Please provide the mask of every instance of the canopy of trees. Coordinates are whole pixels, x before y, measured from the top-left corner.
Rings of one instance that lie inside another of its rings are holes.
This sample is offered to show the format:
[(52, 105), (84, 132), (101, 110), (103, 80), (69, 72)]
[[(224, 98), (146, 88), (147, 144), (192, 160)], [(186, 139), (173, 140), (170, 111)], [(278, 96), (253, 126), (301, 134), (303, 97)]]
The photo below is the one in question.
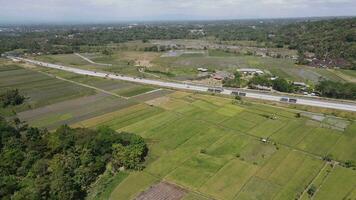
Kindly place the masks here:
[(0, 199), (83, 199), (86, 197), (88, 188), (97, 178), (101, 174), (107, 169), (108, 164), (113, 165), (113, 170), (117, 170), (122, 167), (132, 169), (142, 169), (142, 162), (147, 152), (147, 148), (143, 139), (136, 135), (128, 133), (117, 133), (109, 128), (103, 127), (97, 130), (81, 129), (73, 129), (65, 125), (60, 127), (54, 132), (50, 132), (41, 129), (30, 127), (18, 120), (9, 122), (1, 118), (0, 119)]
[[(14, 33), (0, 33), (0, 53), (11, 51), (17, 49), (24, 49), (28, 52), (33, 53), (39, 52), (52, 54), (65, 53), (71, 53), (74, 51), (79, 51), (81, 45), (92, 46), (101, 46), (113, 43), (119, 43), (136, 40), (146, 41), (150, 39), (193, 39), (209, 37), (214, 38), (218, 41), (225, 41), (248, 40), (257, 41), (258, 46), (280, 48), (284, 47), (298, 50), (301, 58), (307, 52), (314, 52), (317, 58), (326, 63), (333, 63), (339, 67), (344, 67), (356, 69), (356, 18), (332, 19), (322, 19), (280, 19), (262, 20), (244, 20), (218, 21), (162, 23), (142, 24), (137, 26), (119, 25), (66, 26), (22, 27), (21, 31)], [(158, 51), (158, 47), (147, 47), (145, 51)], [(195, 34), (190, 30), (198, 30), (204, 30), (204, 34)], [(305, 63), (305, 59), (300, 59), (298, 63)]]
[(2, 105), (2, 107), (6, 107), (11, 105), (16, 106), (14, 105), (19, 105), (23, 103), (25, 99), (25, 96), (21, 95), (18, 89), (12, 89), (10, 90), (6, 90), (5, 92), (1, 93), (0, 94), (0, 105)]
[(323, 96), (333, 98), (345, 99), (356, 100), (356, 84), (354, 83), (344, 83), (336, 82), (325, 80), (322, 81), (321, 80), (317, 86), (316, 85), (316, 90), (320, 92), (321, 96)]
[(242, 80), (241, 78), (241, 74), (239, 72), (235, 72), (234, 74), (234, 78), (233, 79), (229, 79), (229, 78), (223, 80), (223, 85), (226, 87), (234, 87), (239, 88), (243, 86), (244, 82), (243, 78)]

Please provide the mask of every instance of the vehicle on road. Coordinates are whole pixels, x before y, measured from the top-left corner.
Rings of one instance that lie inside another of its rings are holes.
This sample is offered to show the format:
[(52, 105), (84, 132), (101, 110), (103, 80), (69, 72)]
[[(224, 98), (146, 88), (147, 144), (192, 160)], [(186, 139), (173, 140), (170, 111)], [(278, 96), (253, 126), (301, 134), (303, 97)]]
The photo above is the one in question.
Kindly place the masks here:
[(293, 98), (285, 97), (283, 97), (279, 100), (282, 102), (293, 103), (297, 103), (297, 99)]
[(282, 102), (289, 102), (289, 97), (283, 97), (279, 100)]
[(225, 90), (222, 88), (208, 88), (208, 92), (219, 93), (221, 93)]
[(244, 92), (236, 91), (232, 91), (232, 93), (231, 94), (235, 96), (240, 96), (245, 97), (247, 94)]
[(291, 98), (290, 98), (288, 102), (291, 103), (297, 103), (297, 99)]

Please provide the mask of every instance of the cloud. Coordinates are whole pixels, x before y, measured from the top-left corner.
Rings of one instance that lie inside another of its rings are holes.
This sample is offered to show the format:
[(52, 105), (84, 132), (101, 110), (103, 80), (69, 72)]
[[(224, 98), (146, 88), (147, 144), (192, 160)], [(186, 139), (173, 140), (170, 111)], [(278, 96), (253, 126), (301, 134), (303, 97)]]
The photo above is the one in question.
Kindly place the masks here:
[(296, 17), (319, 16), (355, 15), (356, 11), (356, 0), (253, 0), (255, 1), (247, 0), (10, 0), (0, 0), (0, 21), (45, 21), (84, 21), (88, 22), (105, 21), (146, 20), (163, 20), (168, 19), (172, 20), (179, 19), (226, 19), (272, 17)]

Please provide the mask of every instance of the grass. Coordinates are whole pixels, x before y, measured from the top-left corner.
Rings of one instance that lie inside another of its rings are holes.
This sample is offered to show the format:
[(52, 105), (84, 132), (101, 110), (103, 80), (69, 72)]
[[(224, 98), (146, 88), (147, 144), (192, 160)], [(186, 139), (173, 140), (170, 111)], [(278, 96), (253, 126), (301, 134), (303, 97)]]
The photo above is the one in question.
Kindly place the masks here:
[[(265, 58), (254, 56), (243, 56), (225, 52), (220, 50), (210, 50), (208, 55), (191, 56), (191, 55), (176, 57), (160, 57), (159, 53), (146, 52), (127, 50), (115, 51), (113, 55), (109, 56), (103, 55), (99, 53), (89, 56), (94, 62), (112, 64), (112, 66), (97, 66), (86, 61), (73, 54), (37, 56), (36, 59), (48, 62), (64, 64), (81, 68), (99, 71), (107, 71), (117, 73), (123, 73), (136, 76), (140, 74), (135, 66), (136, 64), (148, 66), (150, 71), (165, 72), (159, 75), (165, 78), (170, 78), (180, 80), (193, 79), (197, 77), (196, 67), (205, 67), (210, 69), (231, 71), (232, 72), (241, 67), (249, 67), (262, 69), (270, 72), (277, 76), (289, 79), (295, 81), (309, 81), (316, 82), (322, 77), (336, 81), (345, 81), (334, 73), (327, 70), (295, 65), (294, 61), (287, 59)], [(353, 77), (353, 73), (346, 71), (341, 71), (343, 73)]]
[(201, 196), (201, 195), (194, 193), (189, 193), (181, 200), (209, 200), (209, 198)]
[(113, 111), (111, 110), (117, 110), (136, 104), (135, 102), (130, 101), (116, 97), (109, 96), (104, 94), (93, 95), (69, 100), (38, 108), (19, 113), (18, 115), (21, 119), (26, 121), (33, 125), (41, 127), (45, 127), (50, 129), (54, 129), (60, 125), (65, 124), (75, 124), (88, 119), (97, 117)]
[(319, 128), (315, 128), (315, 129), (307, 134), (304, 138), (296, 147), (305, 151), (309, 152), (323, 156), (327, 154), (336, 143), (341, 136), (341, 133), (329, 129)]
[(0, 86), (2, 89), (9, 88), (15, 88), (19, 89), (21, 93), (25, 94), (28, 98), (27, 103), (31, 108), (35, 108), (50, 104), (75, 98), (90, 95), (96, 92), (90, 89), (53, 78), (37, 72), (31, 70), (25, 69), (15, 65), (10, 66), (1, 66), (0, 68), (3, 69), (0, 73)]
[(345, 131), (344, 133), (330, 152), (330, 154), (334, 156), (336, 159), (341, 160), (350, 160), (356, 162), (356, 149), (354, 148), (356, 145), (356, 124), (354, 121)]
[(110, 173), (105, 172), (95, 183), (90, 190), (87, 199), (92, 200), (109, 199), (111, 194), (116, 187), (118, 185), (123, 181), (129, 176), (129, 172), (120, 172), (114, 175), (114, 176)]
[(257, 167), (248, 163), (233, 159), (221, 169), (201, 187), (200, 191), (211, 195), (217, 198), (224, 199), (233, 199), (235, 196), (244, 185), (253, 175), (257, 171)]
[(136, 87), (125, 89), (123, 89), (117, 92), (117, 94), (122, 95), (120, 96), (130, 97), (138, 95), (149, 92), (150, 91), (154, 90), (154, 88), (153, 87), (145, 86), (136, 86)]
[(168, 175), (166, 178), (168, 180), (179, 184), (180, 185), (184, 185), (188, 187), (188, 188), (197, 189), (200, 187), (211, 177), (222, 167), (223, 167), (227, 160), (223, 159), (209, 156), (208, 155), (200, 154), (197, 156), (192, 158), (185, 162), (179, 167)]
[(41, 71), (68, 79), (76, 82), (85, 84), (99, 88), (108, 91), (112, 92), (125, 97), (130, 97), (146, 93), (147, 92), (154, 90), (156, 88), (149, 86), (145, 85), (141, 85), (129, 82), (122, 81), (103, 78), (97, 77), (92, 77), (83, 75), (75, 74), (68, 72), (61, 71), (52, 69), (40, 69)]
[(235, 134), (225, 134), (225, 136), (223, 137), (208, 148), (207, 151), (208, 154), (213, 156), (220, 157), (234, 158), (237, 155), (241, 154), (242, 149), (246, 146), (251, 142), (250, 138), (246, 136)]
[(285, 125), (286, 121), (278, 119), (269, 119), (259, 124), (255, 127), (251, 129), (248, 133), (256, 136), (261, 137), (267, 138), (268, 137), (279, 130), (280, 129)]
[[(281, 199), (291, 199), (298, 198), (317, 175), (324, 165), (323, 161), (314, 157), (314, 153), (323, 155), (335, 147), (339, 137), (353, 136), (354, 125), (348, 127), (345, 132), (322, 128), (320, 122), (312, 122), (304, 118), (295, 118), (295, 113), (283, 109), (277, 111), (268, 107), (252, 105), (243, 105), (232, 111), (223, 109), (235, 106), (229, 101), (218, 100), (214, 102), (217, 97), (202, 99), (203, 96), (188, 96), (183, 93), (175, 93), (167, 95), (173, 98), (168, 100), (165, 105), (160, 107), (166, 111), (125, 126), (121, 130), (134, 132), (146, 138), (150, 148), (147, 166), (142, 173), (150, 174), (159, 179), (174, 183), (194, 193), (190, 193), (184, 198), (189, 199), (204, 199), (205, 196), (220, 199), (262, 199), (266, 198)], [(278, 142), (277, 146), (263, 143), (254, 135), (261, 136), (263, 123), (266, 131), (273, 133), (271, 138)], [(227, 119), (212, 121), (208, 121), (216, 115)], [(276, 113), (277, 120), (271, 120), (265, 117)], [(167, 106), (167, 104), (174, 104), (175, 101), (186, 102), (177, 106)]]
[[(132, 199), (152, 185), (162, 180), (174, 183), (189, 191), (185, 199), (204, 199), (208, 197), (220, 199), (290, 199), (298, 198), (312, 181), (319, 188), (315, 199), (336, 199), (356, 196), (351, 186), (355, 185), (355, 172), (338, 166), (329, 174), (324, 170), (314, 179), (326, 163), (316, 156), (323, 156), (330, 153), (340, 161), (355, 160), (355, 143), (356, 123), (352, 122), (343, 132), (323, 127), (323, 122), (312, 121), (306, 118), (295, 118), (295, 111), (258, 104), (233, 104), (231, 99), (183, 92), (161, 93), (148, 99), (142, 98), (141, 103), (101, 94), (89, 95), (85, 93), (79, 94), (75, 87), (81, 87), (49, 77), (34, 71), (19, 68), (14, 65), (6, 68), (0, 67), (0, 85), (5, 88), (7, 85), (18, 86), (29, 91), (34, 88), (43, 93), (39, 98), (43, 102), (48, 100), (50, 105), (38, 103), (39, 107), (19, 114), (32, 124), (54, 128), (63, 123), (69, 123), (76, 127), (95, 127), (105, 125), (117, 130), (135, 133), (145, 138), (149, 147), (149, 152), (145, 162), (146, 168), (139, 172), (126, 171), (114, 177), (100, 179), (92, 194), (93, 199)], [(133, 96), (144, 93), (154, 88), (124, 82), (81, 76), (50, 70), (49, 72), (82, 83), (91, 85), (126, 96)], [(262, 143), (259, 137), (270, 137), (271, 143)], [(258, 64), (257, 60), (249, 60), (250, 63)], [(183, 59), (195, 59), (190, 56)], [(269, 119), (273, 115), (277, 119)], [(61, 94), (65, 96), (56, 99)]]
[(279, 185), (269, 181), (256, 177), (254, 177), (250, 179), (250, 180), (243, 189), (237, 196), (235, 199), (244, 200), (250, 200), (269, 199), (273, 199), (273, 198), (278, 192), (282, 187)]
[(285, 126), (273, 134), (271, 138), (275, 141), (281, 143), (289, 145), (294, 147), (295, 146), (299, 143), (311, 132), (313, 132), (316, 127), (312, 125), (314, 124), (313, 123), (309, 123), (309, 121), (305, 120), (289, 120)]
[(289, 59), (265, 58), (254, 56), (245, 56), (235, 55), (231, 53), (227, 53), (222, 51), (210, 51), (209, 56), (197, 57), (186, 57), (164, 58), (159, 58), (154, 60), (155, 68), (159, 69), (162, 71), (169, 70), (171, 73), (176, 74), (176, 78), (181, 78), (185, 79), (194, 77), (198, 74), (194, 70), (198, 67), (203, 67), (218, 70), (224, 70), (233, 72), (238, 68), (258, 68), (269, 72), (277, 76), (289, 79), (295, 81), (314, 82), (318, 82), (319, 78), (322, 77), (335, 81), (345, 81), (343, 79), (333, 73), (326, 70), (313, 68), (306, 66), (299, 66)]
[(121, 200), (133, 199), (138, 194), (146, 189), (151, 185), (158, 181), (156, 178), (146, 173), (138, 172), (133, 172), (123, 181), (119, 184), (119, 186), (114, 189), (110, 196), (110, 199)]
[(321, 186), (315, 195), (314, 199), (319, 200), (324, 200), (345, 199), (354, 199), (356, 196), (355, 191), (354, 193), (356, 182), (356, 176), (355, 171), (350, 169), (338, 167), (336, 167), (326, 179), (324, 183)]
[(4, 90), (12, 88), (17, 88), (23, 94), (27, 97), (26, 103), (20, 107), (14, 108), (16, 112), (27, 110), (31, 108), (36, 108), (47, 105), (80, 97), (95, 94), (94, 90), (84, 87), (76, 85), (51, 77), (42, 74), (38, 72), (22, 68), (18, 66), (14, 65), (4, 65), (0, 67), (0, 90)]

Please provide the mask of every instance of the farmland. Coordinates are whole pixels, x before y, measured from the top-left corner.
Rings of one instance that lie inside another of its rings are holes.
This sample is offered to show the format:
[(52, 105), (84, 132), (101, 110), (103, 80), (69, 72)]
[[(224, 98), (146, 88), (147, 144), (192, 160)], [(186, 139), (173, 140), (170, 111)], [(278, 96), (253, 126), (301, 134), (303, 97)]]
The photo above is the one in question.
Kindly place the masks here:
[[(157, 188), (162, 187), (162, 182), (174, 185), (179, 188), (184, 199), (310, 199), (306, 191), (312, 185), (317, 188), (313, 199), (356, 199), (356, 170), (343, 166), (346, 161), (356, 162), (356, 121), (328, 116), (316, 121), (312, 113), (297, 115), (301, 111), (272, 106), (209, 95), (167, 90), (156, 90), (157, 88), (119, 81), (89, 77), (45, 69), (29, 69), (16, 66), (0, 66), (0, 81), (1, 87), (16, 87), (30, 97), (26, 104), (34, 105), (18, 111), (18, 116), (32, 125), (53, 129), (65, 123), (75, 127), (83, 127), (96, 128), (102, 126), (107, 126), (115, 130), (135, 133), (143, 137), (149, 146), (149, 152), (145, 162), (145, 168), (141, 171), (124, 170), (121, 176), (116, 176), (104, 192), (89, 195), (89, 199), (130, 199), (147, 194), (157, 194)], [(111, 95), (79, 84), (89, 85), (118, 95)], [(322, 159), (327, 156), (331, 157), (330, 163)], [(54, 76), (59, 76), (71, 82), (55, 78)], [(261, 142), (264, 137), (268, 142)]]
[[(354, 123), (343, 132), (335, 130), (321, 128), (321, 123), (305, 118), (295, 118), (296, 113), (285, 110), (280, 111), (276, 120), (272, 120), (265, 116), (271, 115), (272, 107), (249, 105), (234, 105), (224, 99), (207, 97), (205, 101), (201, 101), (202, 95), (183, 95), (179, 91), (168, 96), (174, 109), (167, 106), (167, 102), (157, 105), (166, 110), (153, 116), (119, 129), (137, 133), (150, 141), (150, 154), (147, 160), (147, 168), (141, 172), (144, 177), (155, 177), (155, 182), (162, 180), (176, 184), (203, 197), (222, 199), (293, 199), (299, 197), (323, 168), (327, 163), (320, 158), (330, 152), (336, 160), (356, 160), (352, 154), (354, 142), (349, 139), (355, 137), (354, 130)], [(126, 183), (118, 186), (112, 194), (115, 198), (121, 199), (119, 194), (123, 195), (123, 199), (134, 196), (143, 190), (142, 186), (138, 187), (135, 194), (131, 189), (129, 195), (126, 190)], [(337, 166), (331, 168), (332, 173), (337, 173), (341, 168), (344, 173), (356, 174), (352, 169)], [(217, 107), (227, 108), (236, 107), (234, 114), (228, 113), (224, 116)], [(352, 192), (356, 181), (349, 178), (344, 183), (348, 185), (346, 191)], [(261, 143), (260, 137), (271, 137), (272, 143)], [(354, 195), (354, 193), (344, 193), (339, 196)], [(327, 194), (321, 194), (323, 199)], [(129, 176), (129, 180), (135, 177)], [(340, 185), (335, 187), (344, 187)]]
[[(229, 53), (222, 50), (221, 47), (214, 43), (206, 43), (206, 41), (196, 40), (178, 40), (166, 41), (152, 40), (152, 44), (178, 44), (189, 48), (196, 49), (203, 48), (204, 45), (209, 45), (213, 48), (201, 54), (194, 53), (190, 54), (177, 54), (177, 56), (163, 56), (167, 53), (149, 52), (141, 51), (146, 46), (151, 43), (145, 43), (135, 42), (134, 48), (132, 42), (121, 44), (129, 47), (125, 48), (116, 48), (111, 55), (105, 55), (99, 52), (87, 54), (83, 54), (91, 59), (95, 62), (101, 63), (112, 64), (112, 66), (101, 66), (92, 64), (73, 54), (36, 56), (35, 59), (47, 62), (63, 64), (80, 68), (101, 71), (107, 71), (115, 73), (120, 73), (137, 76), (146, 76), (150, 78), (158, 78), (181, 80), (197, 79), (198, 75), (196, 68), (202, 67), (212, 70), (220, 70), (232, 72), (239, 68), (256, 68), (261, 69), (276, 76), (294, 81), (310, 82), (315, 83), (322, 77), (329, 80), (346, 82), (355, 75), (351, 70), (341, 70), (333, 72), (328, 70), (300, 65), (296, 65), (292, 59), (282, 58), (263, 57), (252, 55), (246, 55), (235, 53)], [(270, 49), (271, 51), (290, 56), (296, 55), (296, 52), (286, 49)], [(148, 68), (149, 73), (139, 73), (136, 66), (143, 66)], [(257, 47), (245, 47), (239, 43), (236, 48), (259, 51)]]

